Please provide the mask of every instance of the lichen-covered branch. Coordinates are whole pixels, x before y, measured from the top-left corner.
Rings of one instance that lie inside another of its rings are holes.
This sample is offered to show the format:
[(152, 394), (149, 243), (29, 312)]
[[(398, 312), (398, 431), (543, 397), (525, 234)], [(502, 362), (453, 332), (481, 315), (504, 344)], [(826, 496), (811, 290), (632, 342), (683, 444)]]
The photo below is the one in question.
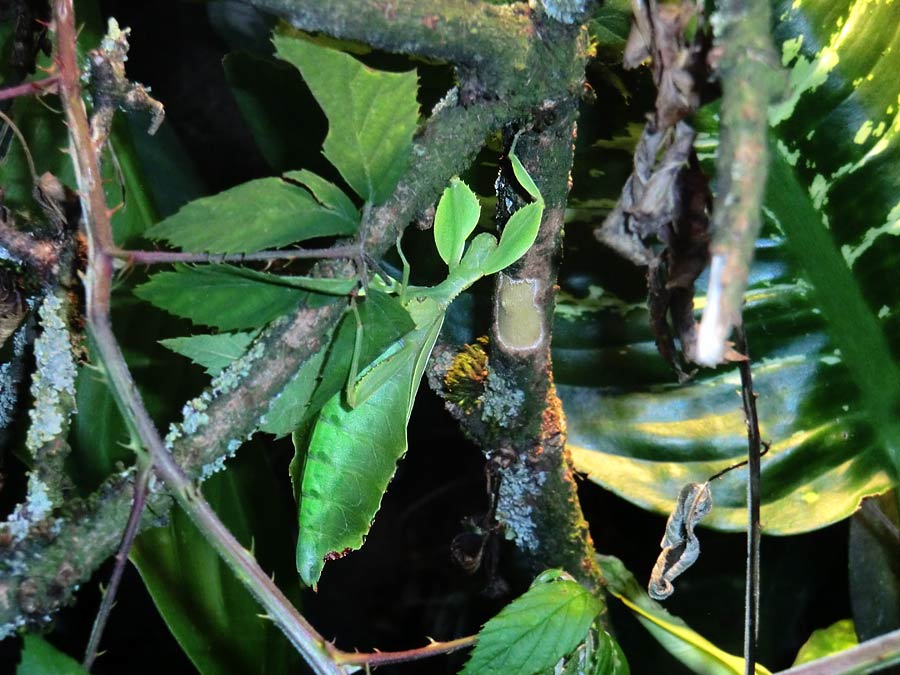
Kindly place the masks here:
[(553, 383), (550, 343), (555, 297), (556, 277), (562, 251), (562, 232), (569, 177), (573, 157), (575, 108), (572, 102), (553, 112), (555, 118), (547, 128), (522, 133), (516, 151), (545, 197), (546, 208), (536, 242), (520, 262), (498, 275), (495, 291), (495, 308), (487, 382), (483, 400), (485, 414), (491, 413), (491, 425), (504, 430), (495, 438), (507, 452), (501, 462), (497, 517), (535, 568), (562, 567), (591, 587), (598, 588), (601, 578), (589, 532), (578, 501), (570, 459), (565, 448), (566, 434), (565, 417)]
[(778, 60), (771, 42), (769, 3), (756, 0), (723, 0), (712, 20), (717, 43), (710, 57), (715, 56), (723, 93), (720, 117), (720, 134), (717, 164), (718, 188), (713, 211), (713, 234), (707, 302), (699, 328), (696, 361), (702, 365), (714, 366), (721, 362), (727, 348), (726, 342), (734, 326), (740, 323), (742, 303), (753, 255), (755, 242), (762, 224), (761, 209), (768, 167), (768, 105), (784, 83), (778, 70)]
[(331, 36), (363, 42), (384, 51), (423, 56), (450, 62), (462, 68), (477, 72), (484, 79), (496, 82), (510, 77), (509, 65), (524, 65), (529, 38), (533, 30), (527, 5), (495, 5), (477, 0), (331, 0), (325, 3), (318, 0), (247, 0), (254, 6), (282, 17), (301, 30), (323, 32)]

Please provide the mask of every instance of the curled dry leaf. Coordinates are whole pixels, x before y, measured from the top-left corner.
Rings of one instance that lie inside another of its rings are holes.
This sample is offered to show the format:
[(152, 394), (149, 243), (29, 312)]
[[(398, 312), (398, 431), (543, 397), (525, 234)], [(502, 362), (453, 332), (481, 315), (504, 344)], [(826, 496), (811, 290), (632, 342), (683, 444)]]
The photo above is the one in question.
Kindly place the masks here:
[(699, 521), (712, 510), (712, 499), (708, 481), (703, 483), (689, 483), (683, 487), (674, 510), (667, 521), (665, 534), (661, 543), (662, 551), (652, 571), (648, 589), (649, 596), (656, 600), (662, 600), (668, 597), (675, 591), (671, 582), (693, 564), (699, 556), (700, 546), (694, 530)]

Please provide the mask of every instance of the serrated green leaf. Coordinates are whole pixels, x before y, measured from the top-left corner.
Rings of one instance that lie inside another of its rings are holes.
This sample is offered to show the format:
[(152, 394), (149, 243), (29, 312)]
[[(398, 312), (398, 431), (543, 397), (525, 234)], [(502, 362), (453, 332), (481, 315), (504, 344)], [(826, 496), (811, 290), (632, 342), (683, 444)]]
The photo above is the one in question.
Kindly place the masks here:
[(243, 354), (254, 337), (254, 333), (246, 332), (244, 333), (222, 333), (214, 335), (199, 335), (159, 340), (160, 344), (173, 351), (186, 357), (195, 363), (205, 368), (208, 374), (214, 376)]
[(320, 203), (305, 189), (279, 178), (269, 177), (250, 181), (211, 196), (194, 200), (183, 207), (176, 213), (150, 228), (145, 234), (151, 238), (164, 240), (187, 251), (209, 253), (248, 253), (270, 248), (276, 248), (311, 238), (351, 234), (356, 230), (356, 222), (348, 219), (343, 212), (334, 210)]
[(433, 232), (436, 246), (441, 257), (451, 270), (457, 266), (462, 258), (465, 242), (477, 224), (481, 209), (478, 198), (466, 184), (457, 178), (453, 178), (443, 193), (435, 212)]
[[(250, 673), (276, 675), (301, 669), (299, 656), (275, 624), (259, 614), (259, 605), (247, 589), (235, 576), (182, 510), (174, 508), (166, 526), (146, 531), (136, 541), (131, 555), (156, 606), (180, 646), (203, 675), (243, 675)], [(295, 604), (299, 599), (298, 587), (291, 583), (291, 548), (284, 537), (276, 536), (271, 524), (288, 522), (290, 515), (289, 501), (281, 498), (261, 446), (245, 447), (229, 464), (227, 471), (218, 473), (203, 484), (203, 494), (227, 527), (283, 585), (283, 591)]]
[[(628, 609), (632, 611), (640, 622), (663, 647), (694, 672), (709, 675), (741, 675), (745, 672), (743, 659), (725, 652), (688, 627), (685, 622), (669, 613), (657, 602), (651, 599), (620, 560), (612, 556), (600, 555), (598, 559), (609, 593), (623, 602)], [(760, 675), (768, 675), (771, 671), (756, 663), (755, 672)]]
[(308, 295), (307, 290), (339, 295), (349, 292), (356, 284), (356, 280), (342, 279), (323, 279), (308, 277), (284, 277), (226, 265), (176, 266), (174, 271), (161, 272), (154, 275), (144, 284), (134, 289), (137, 296), (174, 315), (189, 319), (195, 323), (212, 326), (225, 330), (257, 328), (297, 307)]
[(284, 174), (285, 178), (299, 182), (307, 188), (321, 204), (347, 220), (349, 226), (354, 228), (350, 231), (355, 231), (359, 223), (359, 213), (352, 201), (339, 187), (308, 170), (303, 169), (298, 171), (291, 171)]
[(347, 54), (295, 37), (276, 34), (273, 39), (278, 57), (297, 66), (329, 120), (329, 130), (323, 148), (324, 153), (351, 187), (366, 201), (377, 204), (386, 200), (408, 165), (414, 132), (418, 121), (417, 78), (415, 73), (390, 73), (372, 70)]
[(543, 202), (533, 202), (522, 207), (511, 216), (504, 227), (497, 249), (490, 255), (485, 263), (484, 274), (488, 275), (500, 271), (521, 258), (534, 242), (539, 229), (544, 208)]
[(552, 666), (576, 649), (585, 639), (592, 623), (602, 607), (600, 601), (576, 582), (565, 579), (546, 582), (536, 581), (527, 592), (505, 607), (498, 615), (487, 622), (479, 633), (475, 648), (460, 675), (532, 675)]
[(16, 675), (83, 675), (87, 673), (76, 660), (57, 649), (43, 638), (37, 635), (29, 634), (23, 637), (24, 644), (21, 659), (16, 671)]
[(328, 559), (361, 547), (399, 460), (407, 450), (406, 425), (426, 362), (439, 332), (443, 317), (442, 313), (429, 324), (423, 325), (404, 337), (402, 347), (387, 358), (399, 360), (404, 366), (363, 403), (352, 409), (344, 405), (340, 393), (334, 395), (323, 407), (309, 438), (302, 465), (302, 478), (298, 475), (299, 465), (292, 465), (294, 483), (299, 485), (299, 527), (296, 562), (301, 579), (308, 585), (315, 586)]
[(846, 619), (837, 622), (827, 627), (814, 631), (800, 649), (793, 664), (795, 666), (829, 656), (853, 647), (859, 644), (852, 619)]

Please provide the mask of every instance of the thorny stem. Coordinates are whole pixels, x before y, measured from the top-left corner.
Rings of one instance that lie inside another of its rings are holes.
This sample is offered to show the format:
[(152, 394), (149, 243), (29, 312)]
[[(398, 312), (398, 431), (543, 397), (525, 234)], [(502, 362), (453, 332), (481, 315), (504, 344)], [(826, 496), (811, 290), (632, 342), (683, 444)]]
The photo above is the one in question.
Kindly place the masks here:
[(57, 84), (59, 78), (56, 74), (39, 80), (25, 82), (18, 85), (2, 89), (0, 89), (0, 101), (30, 95), (42, 95), (46, 93), (52, 93), (54, 88)]
[(848, 675), (860, 673), (874, 673), (896, 664), (900, 663), (900, 630), (896, 630), (865, 642), (842, 652), (776, 673), (775, 675)]
[(744, 658), (746, 675), (753, 675), (755, 669), (758, 633), (761, 528), (760, 517), (760, 494), (761, 490), (760, 469), (761, 443), (755, 393), (753, 387), (747, 340), (743, 327), (738, 327), (738, 335), (737, 348), (749, 359), (739, 362), (742, 387), (742, 400), (745, 413), (748, 435), (748, 477), (747, 481), (748, 531), (745, 612)]
[(148, 462), (144, 461), (134, 481), (134, 496), (128, 521), (122, 537), (122, 541), (115, 557), (115, 565), (94, 622), (83, 661), (83, 667), (86, 671), (90, 671), (96, 658), (100, 641), (115, 600), (131, 547), (137, 534), (147, 499), (149, 482), (152, 475), (152, 465)]
[(359, 653), (337, 652), (332, 654), (335, 662), (341, 665), (356, 665), (372, 667), (415, 661), (451, 652), (474, 645), (477, 640), (477, 636), (468, 636), (445, 642), (433, 642), (423, 647), (401, 651), (387, 652)]
[(699, 328), (696, 363), (713, 367), (721, 362), (731, 330), (739, 323), (743, 294), (746, 287), (756, 239), (762, 224), (761, 210), (768, 168), (768, 105), (782, 84), (770, 33), (770, 3), (760, 0), (722, 0), (712, 21), (720, 54), (717, 66), (722, 83), (721, 135), (717, 161), (719, 188), (713, 211), (711, 255), (707, 302)]
[(359, 246), (354, 244), (317, 249), (293, 249), (260, 251), (251, 253), (213, 254), (182, 252), (130, 250), (116, 250), (109, 252), (112, 256), (125, 260), (127, 264), (148, 265), (178, 263), (235, 263), (261, 261), (340, 258), (349, 259), (356, 259), (360, 257)]
[(297, 611), (250, 554), (225, 527), (194, 484), (187, 477), (163, 443), (147, 411), (122, 355), (111, 326), (109, 308), (113, 261), (108, 252), (115, 249), (101, 182), (97, 148), (93, 143), (79, 84), (80, 76), (76, 58), (76, 33), (72, 0), (55, 0), (53, 8), (57, 34), (57, 56), (60, 66), (59, 87), (74, 152), (76, 175), (88, 234), (89, 258), (85, 280), (87, 299), (87, 321), (122, 412), (148, 452), (155, 470), (166, 483), (171, 493), (226, 563), (262, 605), (275, 624), (279, 627), (317, 673), (338, 675), (341, 671), (330, 658), (330, 646)]

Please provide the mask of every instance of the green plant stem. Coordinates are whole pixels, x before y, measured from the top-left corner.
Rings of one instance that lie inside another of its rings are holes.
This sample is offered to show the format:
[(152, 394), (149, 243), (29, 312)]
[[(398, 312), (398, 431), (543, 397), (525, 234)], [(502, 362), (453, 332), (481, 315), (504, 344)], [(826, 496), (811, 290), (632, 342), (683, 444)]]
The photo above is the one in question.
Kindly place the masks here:
[(874, 673), (900, 663), (900, 629), (865, 642), (842, 652), (776, 673), (775, 675), (855, 675), (861, 673)]
[(712, 21), (716, 34), (716, 48), (720, 54), (717, 66), (723, 90), (720, 126), (721, 132), (717, 161), (718, 188), (713, 211), (711, 255), (707, 302), (699, 328), (696, 361), (702, 365), (714, 366), (721, 362), (732, 328), (740, 323), (743, 297), (754, 252), (754, 245), (762, 224), (761, 207), (765, 189), (768, 164), (768, 105), (783, 83), (778, 70), (778, 60), (771, 42), (769, 3), (759, 0), (721, 0)]

